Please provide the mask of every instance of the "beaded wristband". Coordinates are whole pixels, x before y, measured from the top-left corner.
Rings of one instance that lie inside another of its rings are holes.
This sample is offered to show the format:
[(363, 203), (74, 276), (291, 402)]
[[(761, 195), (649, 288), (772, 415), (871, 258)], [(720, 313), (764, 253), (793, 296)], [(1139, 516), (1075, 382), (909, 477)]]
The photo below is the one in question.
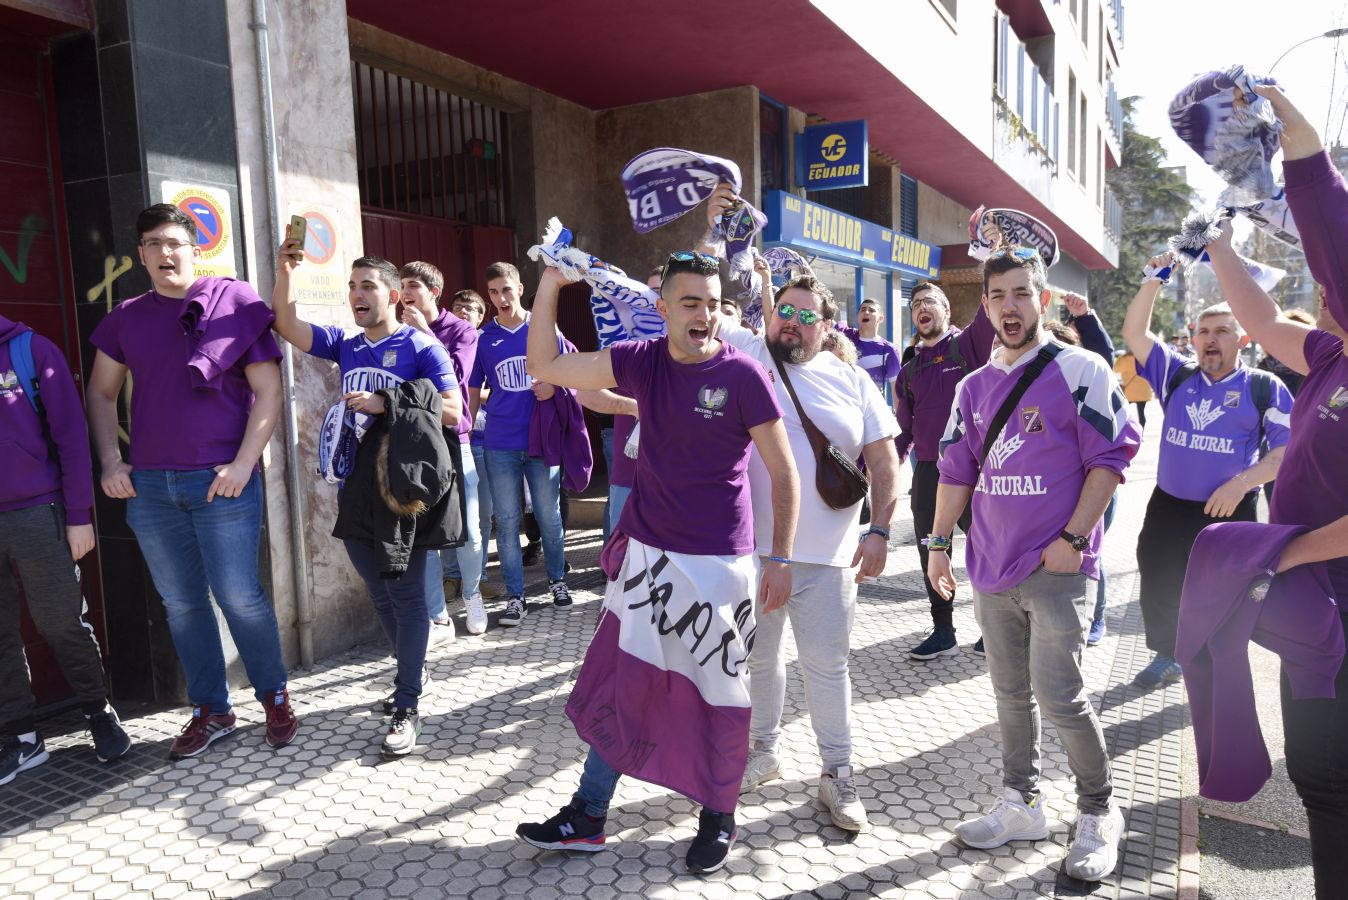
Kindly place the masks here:
[(787, 565), (791, 565), (793, 561), (789, 558), (777, 556), (766, 557), (767, 561), (778, 562)]
[(927, 547), (930, 551), (941, 552), (941, 551), (948, 552), (953, 549), (953, 543), (952, 539), (933, 534), (929, 536), (921, 541), (922, 545)]

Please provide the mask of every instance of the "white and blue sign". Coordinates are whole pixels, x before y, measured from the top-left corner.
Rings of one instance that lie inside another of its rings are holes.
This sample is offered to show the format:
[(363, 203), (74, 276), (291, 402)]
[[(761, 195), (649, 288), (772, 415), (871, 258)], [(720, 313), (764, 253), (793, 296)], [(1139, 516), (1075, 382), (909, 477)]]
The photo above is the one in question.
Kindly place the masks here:
[(942, 249), (884, 226), (848, 215), (783, 191), (772, 191), (764, 196), (764, 209), (770, 221), (762, 233), (765, 245), (782, 244), (837, 260), (854, 263), (869, 268), (892, 270), (924, 278), (938, 277)]
[(863, 186), (868, 184), (868, 135), (866, 119), (809, 126), (796, 138), (797, 183), (809, 191), (813, 191)]

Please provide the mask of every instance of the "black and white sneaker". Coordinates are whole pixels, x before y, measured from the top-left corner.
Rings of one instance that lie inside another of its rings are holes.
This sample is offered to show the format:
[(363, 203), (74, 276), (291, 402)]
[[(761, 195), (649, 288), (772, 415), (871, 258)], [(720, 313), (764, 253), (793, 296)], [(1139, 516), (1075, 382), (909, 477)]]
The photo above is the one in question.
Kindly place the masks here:
[(386, 757), (399, 757), (407, 755), (415, 748), (417, 739), (421, 732), (421, 724), (417, 710), (413, 708), (399, 708), (394, 711), (387, 734), (381, 746), (381, 753)]
[(18, 773), (40, 765), (49, 759), (49, 754), (40, 735), (35, 735), (35, 740), (26, 740), (14, 738), (0, 745), (0, 785), (6, 784), (14, 780)]
[(512, 627), (520, 625), (526, 616), (527, 612), (524, 597), (519, 595), (512, 595), (507, 600), (506, 607), (499, 619), (497, 624), (507, 627)]
[(129, 751), (132, 741), (122, 726), (115, 710), (110, 705), (106, 705), (103, 711), (86, 717), (88, 729), (91, 735), (95, 753), (99, 761), (105, 763), (113, 761), (123, 756)]
[[(420, 698), (428, 698), (434, 692), (433, 680), (427, 667), (423, 667), (422, 674), (422, 686)], [(396, 685), (396, 674), (394, 692), (390, 692), (382, 701), (383, 715), (388, 716), (394, 715), (397, 707), (395, 699)]]
[(583, 803), (574, 801), (552, 817), (541, 823), (524, 823), (517, 826), (516, 833), (522, 840), (540, 849), (596, 852), (603, 849), (605, 841), (604, 827), (606, 818), (593, 819), (585, 813)]
[(717, 871), (724, 866), (730, 850), (736, 840), (737, 832), (733, 814), (715, 813), (704, 808), (699, 814), (699, 829), (690, 846), (686, 856), (686, 864), (689, 871), (696, 874), (705, 874)]
[(572, 599), (567, 585), (564, 580), (559, 579), (548, 583), (552, 596), (554, 605), (558, 607), (564, 607), (572, 605)]

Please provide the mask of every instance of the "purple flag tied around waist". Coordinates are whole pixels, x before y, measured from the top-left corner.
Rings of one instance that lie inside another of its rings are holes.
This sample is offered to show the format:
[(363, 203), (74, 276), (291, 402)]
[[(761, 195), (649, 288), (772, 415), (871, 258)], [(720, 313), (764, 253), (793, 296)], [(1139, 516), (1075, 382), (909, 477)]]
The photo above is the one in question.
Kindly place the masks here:
[(600, 349), (624, 340), (641, 340), (662, 336), (665, 332), (665, 323), (655, 307), (660, 294), (642, 282), (629, 278), (620, 268), (612, 266), (572, 245), (573, 235), (554, 216), (549, 221), (540, 243), (528, 249), (528, 258), (559, 269), (570, 282), (587, 282), (592, 291), (590, 302)]
[[(1183, 220), (1179, 234), (1169, 239), (1168, 248), (1183, 260), (1185, 264), (1199, 263), (1210, 266), (1210, 258), (1205, 247), (1220, 236), (1220, 223), (1231, 216), (1231, 209), (1220, 209), (1213, 212), (1191, 214)], [(1287, 274), (1285, 270), (1264, 264), (1239, 256), (1247, 271), (1263, 291), (1268, 292)], [(1173, 267), (1156, 268), (1148, 264), (1143, 271), (1143, 279), (1157, 278), (1164, 284), (1169, 282)]]
[(1218, 201), (1224, 206), (1248, 205), (1274, 196), (1276, 189), (1270, 163), (1278, 147), (1282, 125), (1274, 115), (1272, 104), (1252, 91), (1255, 85), (1271, 85), (1276, 83), (1272, 78), (1255, 75), (1238, 65), (1225, 70), (1207, 72), (1184, 87), (1171, 102), (1168, 112), (1172, 127), (1178, 136), (1221, 176), (1228, 186)]
[[(621, 176), (635, 230), (643, 234), (677, 219), (707, 200), (720, 182), (729, 182), (738, 196), (743, 186), (740, 167), (732, 160), (675, 148), (656, 148), (641, 153), (628, 162), (622, 170)], [(767, 217), (745, 200), (741, 199), (722, 216), (712, 234), (713, 242), (725, 242), (725, 257), (730, 265), (730, 277), (738, 277), (743, 271), (752, 269), (751, 247), (753, 238), (767, 223)]]
[(1052, 266), (1058, 256), (1058, 243), (1055, 232), (1046, 224), (1029, 214), (1018, 210), (980, 207), (970, 218), (969, 227), (970, 242), (968, 253), (971, 258), (981, 261), (985, 260), (997, 249), (1004, 246), (1028, 247), (1038, 251), (1046, 269)]
[[(796, 251), (786, 247), (774, 247), (760, 253), (756, 248), (750, 248), (753, 258), (762, 258), (766, 260), (771, 271), (774, 290), (780, 289), (790, 278), (809, 270), (808, 261)], [(752, 266), (740, 274), (740, 280), (743, 290), (738, 294), (741, 300), (746, 301), (743, 305), (744, 317), (753, 328), (760, 328), (763, 323), (764, 311), (762, 298), (763, 293), (760, 275)]]

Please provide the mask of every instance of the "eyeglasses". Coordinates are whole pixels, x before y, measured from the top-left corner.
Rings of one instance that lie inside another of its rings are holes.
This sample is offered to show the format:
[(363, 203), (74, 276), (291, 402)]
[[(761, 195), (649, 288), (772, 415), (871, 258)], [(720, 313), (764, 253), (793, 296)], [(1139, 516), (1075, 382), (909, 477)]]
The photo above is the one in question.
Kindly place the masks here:
[(1015, 259), (1023, 261), (1036, 260), (1043, 261), (1037, 248), (1017, 246), (1011, 247), (997, 250), (990, 254), (988, 258), (990, 259), (1009, 256)]
[(153, 252), (163, 249), (171, 253), (174, 253), (186, 247), (195, 246), (191, 241), (186, 242), (173, 239), (164, 240), (156, 239), (150, 239), (140, 241), (140, 246), (148, 251)]
[(798, 317), (802, 326), (812, 326), (823, 318), (822, 314), (816, 311), (807, 309), (800, 309), (790, 304), (783, 303), (776, 307), (777, 316), (786, 322)]
[(940, 299), (933, 295), (929, 295), (924, 297), (911, 300), (911, 309), (917, 309), (927, 307), (936, 308), (942, 306)]

